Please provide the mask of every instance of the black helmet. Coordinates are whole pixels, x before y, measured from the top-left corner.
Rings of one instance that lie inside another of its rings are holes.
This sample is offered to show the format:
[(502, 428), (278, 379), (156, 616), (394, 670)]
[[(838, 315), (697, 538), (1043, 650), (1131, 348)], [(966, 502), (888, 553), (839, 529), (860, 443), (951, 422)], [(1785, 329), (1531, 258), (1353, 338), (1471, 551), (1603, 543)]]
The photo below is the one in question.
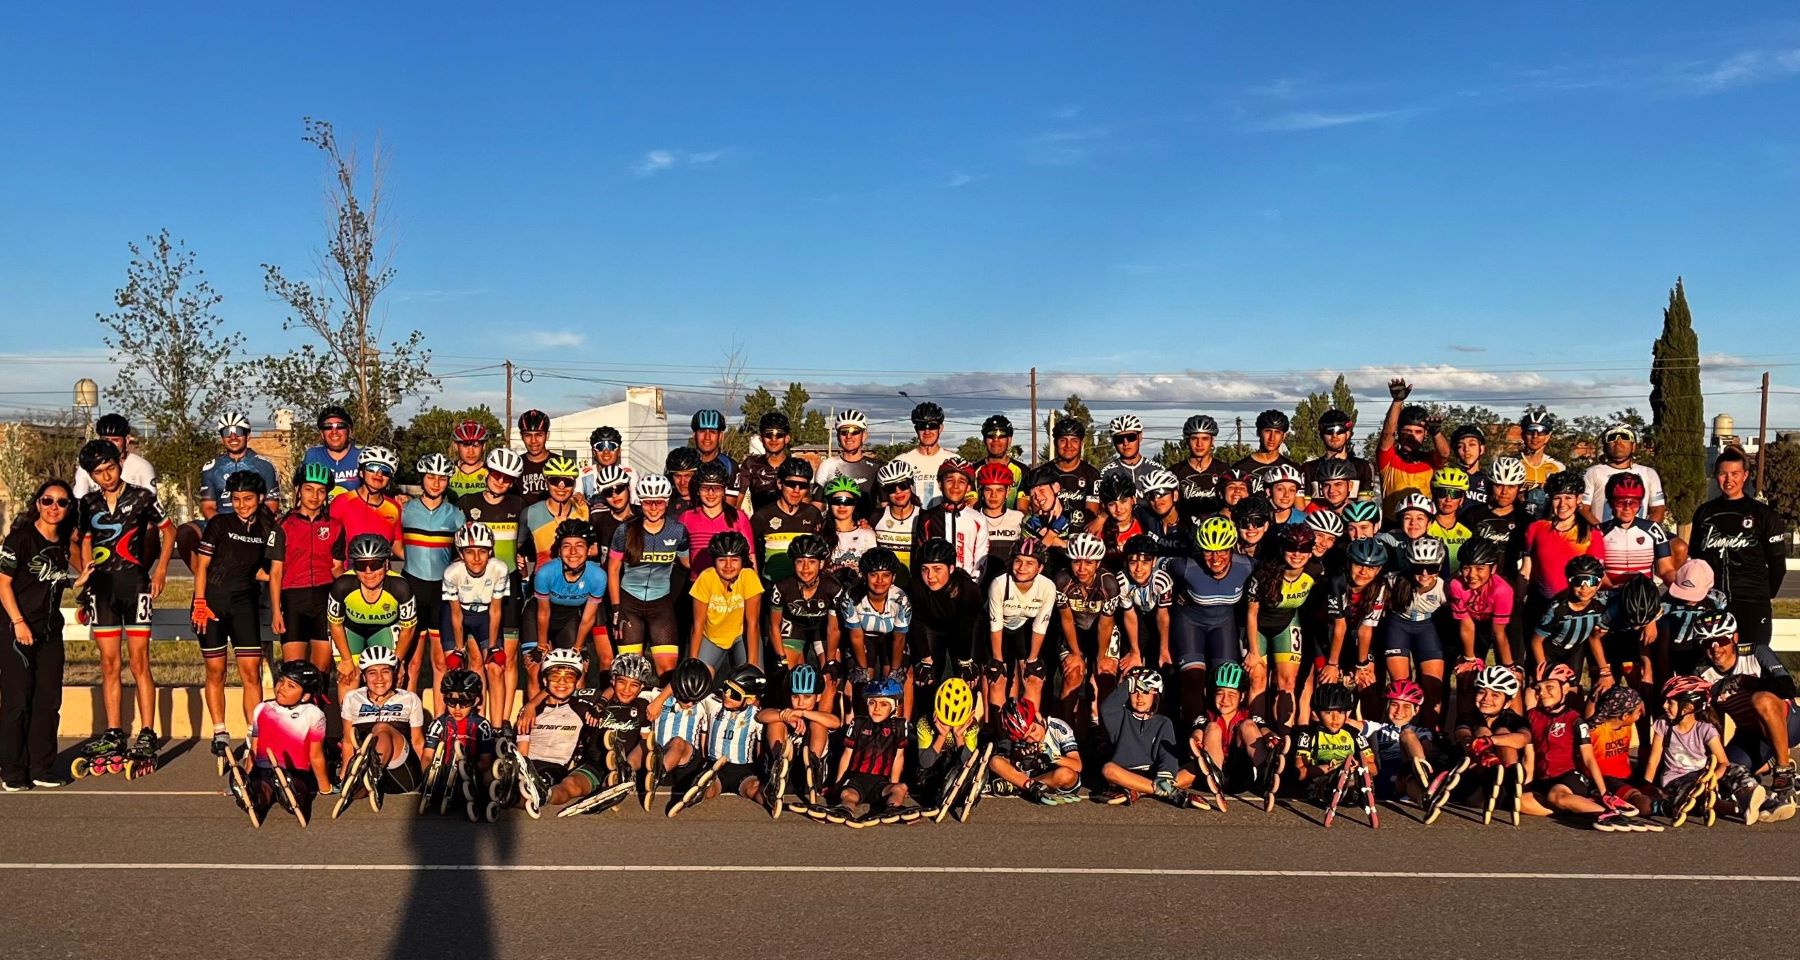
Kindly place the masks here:
[(1136, 485), (1130, 474), (1122, 470), (1115, 470), (1103, 476), (1098, 486), (1097, 493), (1101, 502), (1106, 503), (1129, 499), (1136, 495)]
[(922, 428), (941, 427), (944, 420), (944, 412), (940, 406), (934, 402), (926, 401), (918, 404), (912, 410), (910, 417), (912, 423), (915, 428)]
[(1231, 510), (1234, 520), (1241, 526), (1250, 524), (1253, 519), (1262, 522), (1272, 522), (1274, 511), (1273, 503), (1263, 494), (1253, 494), (1239, 501)]
[(865, 576), (872, 573), (879, 572), (897, 573), (901, 567), (899, 560), (895, 552), (889, 548), (877, 546), (863, 553), (859, 561), (859, 571)]
[(1257, 430), (1274, 429), (1284, 432), (1290, 431), (1290, 423), (1288, 417), (1283, 411), (1271, 409), (1264, 411), (1257, 416), (1255, 425)]
[(697, 702), (710, 694), (713, 686), (713, 678), (710, 668), (701, 660), (689, 657), (683, 660), (675, 667), (672, 684), (674, 696), (683, 703)]
[(1320, 684), (1315, 690), (1313, 707), (1315, 711), (1338, 710), (1347, 712), (1354, 708), (1355, 696), (1350, 687), (1340, 683)]
[(664, 473), (669, 474), (686, 471), (693, 471), (698, 469), (700, 465), (700, 456), (698, 451), (693, 448), (684, 446), (673, 449), (666, 455)]
[(322, 430), (327, 422), (335, 419), (341, 420), (348, 426), (354, 426), (354, 420), (343, 406), (335, 404), (329, 404), (319, 410), (316, 417), (316, 428)]
[(1462, 424), (1451, 434), (1451, 443), (1455, 444), (1466, 438), (1473, 438), (1485, 446), (1487, 442), (1487, 436), (1483, 428), (1475, 424)]
[(721, 462), (715, 460), (699, 464), (694, 479), (694, 484), (696, 488), (705, 486), (709, 484), (720, 486), (729, 486), (729, 472), (726, 466)]
[(1014, 435), (1014, 428), (1009, 418), (1001, 414), (996, 414), (988, 417), (984, 420), (981, 432), (983, 437), (1003, 436), (1009, 438)]
[(101, 437), (126, 437), (130, 435), (131, 429), (129, 422), (124, 416), (114, 413), (109, 413), (98, 418), (95, 423), (95, 433)]
[(813, 559), (823, 561), (831, 556), (831, 545), (822, 537), (816, 534), (807, 533), (796, 537), (789, 543), (788, 556), (794, 559)]
[(1183, 433), (1184, 439), (1200, 434), (1204, 434), (1216, 437), (1219, 431), (1217, 420), (1209, 415), (1197, 414), (1187, 418), (1183, 426)]
[(109, 440), (97, 438), (85, 443), (78, 452), (78, 463), (81, 469), (91, 474), (96, 467), (108, 462), (117, 463), (121, 461), (121, 454), (116, 444)]
[(922, 566), (928, 564), (942, 564), (954, 567), (956, 559), (954, 546), (946, 539), (939, 537), (933, 537), (924, 541), (916, 550), (916, 560)]
[(704, 430), (721, 431), (725, 429), (725, 421), (723, 413), (715, 409), (708, 408), (696, 411), (692, 416), (690, 421), (691, 431), (698, 432)]
[(1348, 428), (1353, 423), (1352, 419), (1346, 412), (1336, 409), (1329, 409), (1318, 418), (1317, 427), (1321, 432), (1328, 428)]
[(479, 698), (483, 687), (481, 677), (470, 669), (455, 669), (445, 673), (440, 682), (440, 693), (447, 696), (461, 694)]
[(810, 461), (798, 456), (791, 456), (786, 458), (777, 470), (777, 478), (781, 480), (796, 478), (811, 481), (814, 476), (814, 469)]
[(544, 412), (537, 409), (530, 409), (520, 415), (518, 419), (518, 427), (521, 433), (548, 431), (550, 427), (550, 417)]
[(1649, 576), (1637, 575), (1628, 580), (1617, 592), (1618, 615), (1625, 627), (1632, 630), (1640, 629), (1657, 619), (1661, 611), (1661, 595), (1654, 581)]
[(1158, 556), (1159, 548), (1157, 539), (1147, 534), (1138, 534), (1131, 537), (1124, 546), (1123, 553), (1126, 557), (1139, 556)]
[(1068, 437), (1085, 438), (1087, 431), (1087, 425), (1078, 419), (1068, 416), (1060, 416), (1056, 420), (1051, 432), (1053, 438), (1058, 439)]
[(1555, 496), (1561, 494), (1571, 494), (1580, 495), (1585, 492), (1585, 481), (1581, 474), (1572, 470), (1563, 470), (1549, 476), (1544, 483), (1544, 488), (1547, 496)]
[(1498, 542), (1484, 538), (1475, 538), (1466, 542), (1460, 550), (1458, 557), (1461, 566), (1465, 567), (1473, 565), (1496, 565), (1501, 561), (1504, 551)]
[(1429, 411), (1423, 406), (1412, 404), (1402, 407), (1399, 416), (1397, 426), (1402, 427), (1414, 425), (1423, 425), (1429, 415)]
[(238, 470), (227, 477), (224, 486), (225, 492), (230, 493), (249, 491), (261, 496), (267, 494), (267, 485), (265, 479), (256, 470)]
[(1564, 573), (1567, 578), (1572, 579), (1579, 577), (1590, 577), (1603, 580), (1605, 572), (1603, 561), (1591, 555), (1584, 554), (1573, 557), (1565, 564)]
[(790, 418), (783, 411), (771, 411), (760, 416), (757, 429), (759, 433), (774, 430), (784, 433), (791, 433), (792, 429)]
[(1028, 491), (1035, 487), (1043, 485), (1060, 486), (1061, 482), (1060, 478), (1061, 474), (1053, 464), (1047, 463), (1036, 468), (1028, 474), (1023, 485), (1023, 489)]
[(724, 678), (722, 686), (726, 689), (736, 693), (740, 699), (748, 699), (760, 697), (766, 689), (767, 683), (766, 674), (753, 664), (741, 664)]
[(593, 540), (593, 531), (591, 525), (585, 520), (572, 518), (561, 521), (555, 529), (554, 541), (559, 549), (564, 540), (571, 537), (580, 539), (585, 543), (591, 544)]
[(715, 558), (732, 558), (746, 559), (749, 554), (749, 542), (743, 535), (733, 530), (727, 530), (714, 534), (708, 546), (708, 552)]
[(276, 670), (277, 678), (291, 680), (310, 693), (316, 692), (323, 678), (322, 671), (312, 662), (302, 659), (283, 661)]
[(1339, 480), (1355, 480), (1355, 471), (1347, 459), (1329, 458), (1318, 461), (1314, 469), (1314, 478), (1317, 482), (1322, 483)]
[(622, 444), (622, 434), (617, 428), (610, 426), (601, 426), (594, 429), (590, 434), (589, 441), (590, 447), (596, 447), (604, 442), (614, 444)]

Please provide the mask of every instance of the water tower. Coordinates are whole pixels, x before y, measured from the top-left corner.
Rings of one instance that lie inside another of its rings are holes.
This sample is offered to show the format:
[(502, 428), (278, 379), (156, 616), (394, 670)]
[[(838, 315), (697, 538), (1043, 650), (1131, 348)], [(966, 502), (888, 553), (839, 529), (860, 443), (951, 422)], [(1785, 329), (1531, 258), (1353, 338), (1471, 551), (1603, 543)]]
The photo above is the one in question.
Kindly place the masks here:
[(97, 383), (92, 379), (83, 377), (75, 382), (73, 390), (73, 405), (84, 426), (84, 437), (92, 423), (95, 410), (97, 409), (99, 396)]
[(1723, 413), (1716, 415), (1713, 419), (1713, 426), (1710, 446), (1721, 449), (1738, 442), (1735, 432), (1735, 422), (1732, 416)]

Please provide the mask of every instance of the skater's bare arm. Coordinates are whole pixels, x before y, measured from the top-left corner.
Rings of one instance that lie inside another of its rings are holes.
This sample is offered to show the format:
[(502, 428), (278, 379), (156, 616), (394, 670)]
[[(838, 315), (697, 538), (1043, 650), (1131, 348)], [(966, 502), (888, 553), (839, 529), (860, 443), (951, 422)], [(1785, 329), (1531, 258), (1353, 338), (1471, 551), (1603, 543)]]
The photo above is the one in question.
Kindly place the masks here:
[(330, 793), (330, 782), (323, 740), (314, 740), (309, 745), (309, 766), (318, 784), (320, 793)]

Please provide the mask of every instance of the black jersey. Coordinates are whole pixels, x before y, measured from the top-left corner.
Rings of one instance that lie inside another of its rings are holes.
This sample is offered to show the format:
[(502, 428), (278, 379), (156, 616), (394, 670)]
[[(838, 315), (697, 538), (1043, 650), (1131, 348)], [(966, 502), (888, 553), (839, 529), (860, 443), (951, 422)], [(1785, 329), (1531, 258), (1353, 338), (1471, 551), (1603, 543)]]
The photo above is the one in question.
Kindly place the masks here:
[(1203, 469), (1195, 468), (1189, 460), (1184, 460), (1173, 467), (1172, 472), (1180, 483), (1179, 498), (1184, 501), (1221, 499), (1223, 495), (1223, 476), (1230, 466), (1215, 458)]
[(1479, 507), (1466, 508), (1459, 515), (1459, 521), (1470, 530), (1472, 539), (1486, 539), (1502, 547), (1503, 559), (1497, 572), (1509, 578), (1516, 577), (1525, 547), (1525, 532), (1530, 522), (1521, 506), (1516, 505), (1506, 516), (1495, 515), (1490, 509)]
[(1064, 512), (1072, 517), (1079, 516), (1085, 522), (1089, 515), (1086, 503), (1099, 500), (1098, 488), (1101, 477), (1100, 470), (1082, 460), (1073, 470), (1064, 471), (1057, 465), (1058, 499), (1062, 502)]
[[(921, 579), (915, 579), (910, 590), (913, 610), (913, 621), (908, 643), (916, 643), (931, 656), (947, 660), (972, 659), (974, 651), (976, 638), (986, 627), (986, 599), (983, 591), (969, 575), (960, 569), (952, 568), (947, 584), (940, 590), (930, 590)], [(949, 664), (939, 662), (940, 677)]]
[(787, 513), (779, 503), (772, 503), (760, 509), (751, 517), (752, 543), (758, 558), (760, 571), (766, 582), (776, 582), (793, 574), (793, 563), (787, 552), (793, 540), (804, 534), (821, 534), (825, 526), (825, 518), (811, 502), (802, 501), (792, 513)]
[(103, 492), (97, 489), (86, 494), (79, 501), (77, 530), (92, 542), (92, 564), (101, 571), (118, 571), (147, 568), (154, 562), (152, 555), (158, 544), (158, 532), (169, 523), (154, 492), (148, 488), (126, 483), (110, 506)]
[(522, 496), (527, 506), (549, 499), (548, 484), (543, 472), (550, 458), (547, 454), (543, 461), (535, 462), (527, 455), (522, 457), (523, 463), (521, 474), (515, 486), (515, 492)]
[(825, 642), (831, 617), (836, 616), (843, 602), (843, 590), (837, 579), (828, 573), (822, 573), (810, 595), (797, 577), (790, 575), (776, 582), (769, 592), (768, 602), (771, 609), (782, 615), (781, 634), (783, 640), (796, 640), (802, 642)]
[(1732, 500), (1719, 497), (1700, 505), (1695, 511), (1689, 543), (1692, 555), (1709, 563), (1714, 570), (1718, 588), (1734, 601), (1758, 601), (1770, 599), (1778, 592), (1786, 572), (1784, 525), (1772, 507), (1747, 497)]
[(256, 574), (272, 563), (285, 560), (285, 538), (280, 524), (259, 509), (246, 520), (230, 510), (217, 514), (208, 522), (197, 553), (208, 558), (206, 593), (216, 599), (225, 594), (256, 589)]

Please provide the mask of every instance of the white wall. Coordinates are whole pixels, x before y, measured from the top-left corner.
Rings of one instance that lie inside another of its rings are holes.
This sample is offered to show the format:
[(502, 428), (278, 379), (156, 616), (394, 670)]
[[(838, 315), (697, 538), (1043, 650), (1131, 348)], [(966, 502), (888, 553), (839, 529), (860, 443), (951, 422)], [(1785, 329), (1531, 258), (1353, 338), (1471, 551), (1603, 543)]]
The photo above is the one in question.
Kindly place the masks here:
[[(583, 463), (592, 458), (588, 438), (593, 430), (606, 424), (617, 428), (624, 437), (624, 464), (638, 471), (660, 472), (669, 450), (667, 419), (661, 387), (628, 387), (625, 400), (616, 403), (552, 416), (548, 444), (552, 450), (568, 450)], [(517, 448), (516, 424), (509, 428), (509, 441)]]

